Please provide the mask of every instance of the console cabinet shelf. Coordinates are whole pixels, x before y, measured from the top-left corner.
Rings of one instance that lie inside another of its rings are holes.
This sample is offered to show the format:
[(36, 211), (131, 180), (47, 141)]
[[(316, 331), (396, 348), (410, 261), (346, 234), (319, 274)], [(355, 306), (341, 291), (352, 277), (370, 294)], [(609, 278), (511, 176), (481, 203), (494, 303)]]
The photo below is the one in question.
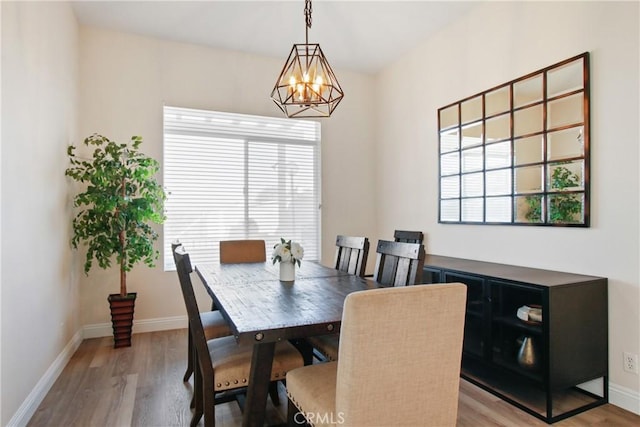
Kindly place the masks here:
[[(608, 402), (608, 328), (607, 279), (605, 278), (432, 255), (427, 255), (423, 275), (424, 283), (441, 283), (462, 282), (468, 286), (461, 376), (549, 424)], [(517, 316), (518, 309), (524, 306), (536, 306), (542, 309), (542, 321), (522, 320)]]

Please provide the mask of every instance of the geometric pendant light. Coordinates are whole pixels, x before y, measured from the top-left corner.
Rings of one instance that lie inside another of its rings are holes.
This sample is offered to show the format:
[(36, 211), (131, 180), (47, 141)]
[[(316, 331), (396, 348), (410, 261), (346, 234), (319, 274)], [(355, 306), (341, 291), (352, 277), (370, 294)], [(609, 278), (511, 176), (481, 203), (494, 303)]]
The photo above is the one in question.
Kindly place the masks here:
[(311, 26), (311, 15), (312, 11), (311, 0), (305, 0), (305, 8), (304, 12), (306, 25), (305, 34), (305, 44), (294, 44), (289, 56), (276, 82), (271, 94), (271, 98), (287, 117), (329, 117), (343, 97), (344, 93), (319, 44), (308, 44), (308, 31)]

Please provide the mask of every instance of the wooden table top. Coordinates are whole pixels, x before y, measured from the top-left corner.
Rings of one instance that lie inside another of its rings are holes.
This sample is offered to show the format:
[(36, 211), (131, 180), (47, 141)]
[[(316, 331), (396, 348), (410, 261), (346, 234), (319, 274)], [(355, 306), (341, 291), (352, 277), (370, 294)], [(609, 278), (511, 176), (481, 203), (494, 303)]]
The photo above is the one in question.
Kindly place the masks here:
[(278, 266), (270, 263), (228, 264), (202, 264), (196, 266), (196, 270), (216, 304), (230, 324), (233, 332), (239, 342), (253, 343), (270, 342), (339, 332), (341, 322), (344, 300), (349, 293), (378, 287), (376, 282), (351, 275), (311, 262), (303, 262), (301, 268), (296, 268), (296, 280), (292, 283), (278, 281)]

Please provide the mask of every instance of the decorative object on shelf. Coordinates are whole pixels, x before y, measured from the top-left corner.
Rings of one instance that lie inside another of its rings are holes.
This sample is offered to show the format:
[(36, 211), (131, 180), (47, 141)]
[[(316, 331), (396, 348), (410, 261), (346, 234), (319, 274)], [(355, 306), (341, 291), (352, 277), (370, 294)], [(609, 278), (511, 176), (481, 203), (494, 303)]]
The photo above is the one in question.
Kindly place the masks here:
[(518, 351), (517, 358), (518, 364), (525, 369), (534, 370), (538, 368), (538, 358), (533, 338), (529, 336), (523, 337)]
[(271, 98), (287, 117), (329, 117), (343, 97), (344, 93), (319, 44), (309, 44), (308, 39), (308, 31), (312, 24), (312, 7), (311, 0), (306, 0), (304, 12), (306, 25), (304, 44), (294, 44), (287, 61), (284, 66), (271, 93)]
[(114, 347), (130, 346), (134, 306), (136, 293), (127, 293), (126, 273), (141, 261), (152, 268), (160, 252), (153, 247), (158, 235), (150, 223), (161, 224), (164, 220), (163, 207), (166, 196), (164, 190), (155, 177), (160, 167), (159, 162), (138, 151), (143, 138), (134, 135), (128, 143), (118, 143), (98, 134), (94, 134), (83, 140), (86, 147), (94, 146), (92, 157), (87, 159), (76, 153), (74, 145), (66, 148), (71, 165), (64, 173), (86, 187), (74, 197), (74, 206), (81, 209), (72, 221), (73, 233), (71, 243), (76, 250), (81, 243), (88, 247), (84, 267), (85, 274), (89, 272), (95, 258), (99, 267), (105, 269), (110, 267), (114, 255), (120, 271), (120, 293), (109, 295), (114, 335)]
[(295, 280), (295, 265), (300, 266), (304, 254), (304, 250), (300, 244), (291, 240), (286, 240), (281, 237), (281, 242), (275, 245), (272, 255), (272, 260), (273, 264), (279, 261), (280, 275), (280, 281), (291, 282)]
[(517, 313), (517, 317), (521, 320), (527, 323), (538, 324), (542, 322), (542, 309), (540, 305), (529, 304), (531, 305), (526, 305), (518, 308)]

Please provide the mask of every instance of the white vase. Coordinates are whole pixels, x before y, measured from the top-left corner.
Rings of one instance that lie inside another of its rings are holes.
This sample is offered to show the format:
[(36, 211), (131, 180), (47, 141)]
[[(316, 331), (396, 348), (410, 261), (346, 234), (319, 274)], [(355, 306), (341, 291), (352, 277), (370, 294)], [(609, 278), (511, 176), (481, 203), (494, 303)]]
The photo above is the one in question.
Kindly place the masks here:
[(291, 262), (280, 262), (280, 281), (289, 282), (293, 282), (295, 278), (295, 263)]

